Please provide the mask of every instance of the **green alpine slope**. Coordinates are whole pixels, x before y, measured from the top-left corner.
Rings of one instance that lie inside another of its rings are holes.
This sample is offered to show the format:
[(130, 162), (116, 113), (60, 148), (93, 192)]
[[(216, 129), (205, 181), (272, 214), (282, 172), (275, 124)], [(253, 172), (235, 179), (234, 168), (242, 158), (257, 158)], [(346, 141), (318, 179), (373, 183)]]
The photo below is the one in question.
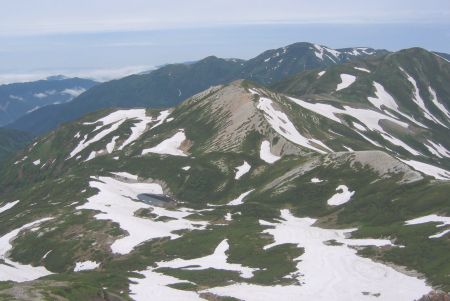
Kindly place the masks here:
[[(414, 300), (434, 290), (450, 291), (449, 215), (450, 167), (444, 148), (448, 147), (442, 129), (450, 120), (432, 109), (427, 98), (426, 106), (436, 120), (427, 120), (413, 104), (399, 113), (357, 98), (346, 99), (344, 92), (325, 92), (302, 98), (290, 97), (247, 81), (235, 81), (230, 84), (212, 87), (167, 110), (147, 109), (109, 109), (89, 114), (46, 135), (12, 159), (0, 175), (0, 296), (6, 300), (273, 300), (285, 299), (336, 300)], [(403, 69), (413, 77), (419, 76), (405, 63)], [(401, 82), (406, 81), (402, 71), (396, 74)], [(441, 90), (433, 85), (441, 103)]]

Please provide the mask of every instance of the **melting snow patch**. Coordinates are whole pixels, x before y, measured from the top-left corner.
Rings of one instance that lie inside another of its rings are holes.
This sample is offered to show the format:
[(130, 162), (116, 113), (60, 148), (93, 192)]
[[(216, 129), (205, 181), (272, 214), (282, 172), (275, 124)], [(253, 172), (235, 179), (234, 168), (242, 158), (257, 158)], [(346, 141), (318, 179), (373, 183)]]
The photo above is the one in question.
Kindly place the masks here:
[(106, 145), (106, 149), (108, 153), (112, 153), (114, 150), (116, 144), (116, 140), (120, 137), (118, 136), (114, 136), (110, 142)]
[(316, 78), (319, 78), (323, 76), (326, 72), (327, 71), (322, 71), (318, 72), (318, 77)]
[[(156, 120), (157, 122), (156, 124), (151, 127), (151, 129), (155, 128), (162, 124), (167, 118), (170, 114), (170, 111), (168, 110), (164, 110), (159, 113), (159, 115)], [(172, 118), (169, 119), (171, 120), (167, 120), (168, 122), (174, 119)]]
[(435, 179), (442, 180), (450, 180), (450, 172), (444, 169), (425, 163), (419, 161), (411, 160), (405, 160), (398, 158), (396, 159), (398, 159), (404, 163), (412, 167), (416, 170), (430, 176), (434, 177)]
[(365, 68), (359, 67), (354, 67), (354, 69), (365, 72), (370, 73), (371, 73), (371, 71)]
[(86, 261), (82, 262), (77, 262), (75, 268), (74, 267), (74, 272), (77, 272), (87, 270), (92, 270), (98, 268), (100, 264), (96, 262), (92, 261)]
[(99, 141), (109, 134), (113, 132), (119, 128), (124, 122), (130, 119), (137, 120), (138, 122), (132, 126), (131, 130), (132, 132), (128, 139), (124, 142), (120, 148), (121, 149), (132, 142), (139, 138), (145, 130), (147, 123), (151, 122), (152, 118), (146, 116), (145, 109), (132, 109), (128, 110), (119, 110), (112, 113), (94, 122), (87, 122), (82, 125), (90, 125), (100, 123), (101, 125), (97, 126), (94, 131), (101, 129), (103, 129), (93, 137), (88, 140), (86, 134), (83, 139), (77, 146), (70, 154), (68, 158), (69, 159), (73, 157), (93, 143)]
[(231, 201), (226, 205), (230, 206), (235, 206), (243, 204), (243, 199), (247, 196), (252, 192), (255, 190), (253, 189), (241, 194), (240, 196), (235, 199)]
[(265, 140), (261, 143), (260, 152), (260, 158), (264, 161), (270, 164), (272, 164), (282, 158), (271, 153), (270, 148), (270, 142), (266, 140)]
[(398, 110), (398, 106), (393, 97), (386, 91), (382, 85), (376, 82), (374, 82), (375, 92), (375, 97), (368, 97), (369, 102), (370, 102), (376, 107), (381, 110), (381, 106), (385, 106), (385, 107), (390, 109), (396, 111)]
[(435, 106), (450, 119), (450, 113), (447, 109), (442, 103), (438, 101), (436, 92), (435, 91), (435, 90), (430, 87), (429, 88), (429, 92), (432, 98), (432, 101)]
[(259, 102), (257, 108), (265, 113), (264, 115), (266, 119), (275, 131), (282, 136), (288, 140), (296, 144), (320, 153), (327, 153), (324, 151), (314, 146), (315, 145), (319, 145), (325, 149), (333, 151), (321, 142), (315, 139), (308, 139), (298, 132), (293, 123), (289, 119), (287, 115), (283, 112), (276, 110), (273, 106), (272, 100), (266, 97), (261, 96), (257, 91), (250, 89), (250, 92), (253, 94), (259, 95)]
[(186, 171), (190, 170), (191, 166), (184, 166), (186, 167), (182, 167), (182, 170)]
[[(273, 236), (275, 242), (264, 249), (283, 244), (295, 244), (304, 249), (304, 253), (297, 259), (297, 272), (290, 275), (302, 285), (283, 285), (266, 286), (243, 283), (237, 283), (222, 287), (211, 288), (204, 291), (223, 296), (228, 296), (248, 301), (292, 300), (313, 300), (322, 301), (335, 300), (339, 301), (350, 300), (365, 300), (363, 293), (378, 294), (376, 298), (369, 296), (370, 300), (391, 301), (391, 300), (406, 301), (418, 299), (432, 289), (423, 280), (405, 275), (388, 266), (357, 255), (357, 250), (348, 246), (365, 246), (372, 245), (379, 246), (392, 245), (389, 240), (367, 239), (349, 239), (345, 236), (354, 229), (345, 230), (325, 229), (314, 227), (315, 219), (294, 217), (288, 210), (281, 210), (281, 216), (283, 220), (278, 223), (271, 223), (264, 221), (259, 221), (263, 225), (274, 227), (263, 231)], [(325, 244), (329, 241), (336, 241), (343, 245), (335, 245)]]
[(421, 98), (419, 89), (416, 82), (414, 78), (409, 75), (404, 69), (400, 68), (400, 69), (406, 76), (408, 80), (411, 84), (413, 87), (413, 100), (419, 107), (423, 113), (426, 118), (430, 120), (447, 128), (448, 127), (444, 124), (431, 113), (426, 107), (423, 99)]
[[(440, 224), (435, 227), (442, 227), (450, 225), (450, 217), (440, 216), (434, 214), (421, 217), (406, 221), (405, 224), (409, 225), (413, 225), (426, 223), (430, 223), (430, 222), (434, 223), (438, 223)], [(448, 233), (450, 232), (450, 228), (437, 234), (429, 236), (429, 238), (438, 238), (442, 237)]]
[(342, 74), (340, 75), (341, 81), (342, 82), (338, 84), (336, 90), (337, 91), (339, 91), (348, 87), (353, 84), (356, 80), (356, 77), (352, 75), (346, 74)]
[(425, 144), (424, 144), (430, 152), (440, 158), (446, 157), (450, 157), (450, 151), (448, 151), (445, 147), (438, 143), (434, 143), (433, 141), (429, 140), (428, 139), (428, 143), (431, 145)]
[(183, 151), (178, 148), (182, 145), (181, 144), (186, 140), (186, 137), (183, 129), (181, 129), (173, 136), (163, 141), (156, 146), (148, 149), (144, 149), (142, 152), (142, 156), (149, 153), (164, 154), (176, 156), (187, 156)]
[(230, 263), (227, 262), (228, 257), (225, 253), (228, 251), (229, 247), (228, 241), (225, 239), (217, 246), (213, 254), (204, 257), (187, 260), (182, 259), (178, 258), (168, 262), (161, 262), (157, 263), (158, 267), (162, 267), (176, 269), (198, 270), (213, 269), (221, 270), (236, 271), (240, 273), (243, 278), (250, 278), (253, 276), (253, 272), (257, 270), (257, 269), (246, 267), (240, 264)]
[(7, 203), (0, 207), (0, 213), (4, 212), (10, 209), (16, 205), (18, 202), (19, 204), (19, 200), (18, 200), (16, 201), (15, 201)]
[(31, 228), (34, 226), (49, 220), (52, 218), (44, 218), (39, 220), (29, 223), (4, 235), (0, 239), (0, 281), (13, 281), (20, 282), (29, 281), (52, 274), (51, 272), (44, 267), (34, 267), (30, 265), (26, 265), (15, 262), (6, 258), (7, 254), (12, 248), (11, 242), (13, 241), (22, 230)]
[(315, 177), (311, 179), (311, 183), (319, 183), (324, 181), (316, 177)]
[[(169, 210), (159, 207), (152, 206), (137, 200), (141, 194), (163, 194), (162, 188), (159, 184), (151, 183), (127, 183), (108, 177), (100, 177), (89, 182), (91, 187), (97, 189), (98, 193), (88, 199), (88, 202), (75, 208), (80, 210), (85, 209), (99, 211), (95, 218), (102, 220), (110, 220), (118, 224), (120, 228), (128, 233), (125, 237), (117, 239), (111, 246), (113, 253), (126, 254), (132, 251), (134, 247), (145, 241), (155, 238), (164, 237), (176, 238), (180, 236), (171, 232), (184, 229), (200, 229), (205, 227), (207, 222), (195, 221), (191, 221), (184, 218), (193, 213), (190, 209), (182, 208), (175, 210)], [(158, 216), (168, 217), (172, 218), (167, 221), (155, 221), (154, 219), (137, 217), (134, 213), (140, 209), (149, 209)]]
[(236, 168), (235, 180), (240, 178), (247, 173), (248, 173), (251, 168), (251, 167), (245, 160), (244, 163)]
[(346, 185), (341, 185), (336, 188), (336, 191), (340, 191), (332, 196), (329, 200), (328, 198), (327, 204), (331, 206), (338, 206), (348, 202), (354, 194), (355, 193), (354, 191), (350, 191)]
[(38, 165), (42, 162), (41, 161), (40, 159), (37, 160), (32, 162), (33, 164), (37, 166)]
[(167, 286), (179, 283), (190, 283), (171, 276), (167, 276), (160, 273), (155, 272), (153, 268), (149, 268), (148, 270), (137, 272), (145, 278), (130, 278), (131, 283), (130, 284), (130, 296), (133, 300), (137, 301), (160, 300), (168, 300), (199, 301), (204, 301), (205, 299), (199, 297), (195, 292), (184, 290), (180, 290)]

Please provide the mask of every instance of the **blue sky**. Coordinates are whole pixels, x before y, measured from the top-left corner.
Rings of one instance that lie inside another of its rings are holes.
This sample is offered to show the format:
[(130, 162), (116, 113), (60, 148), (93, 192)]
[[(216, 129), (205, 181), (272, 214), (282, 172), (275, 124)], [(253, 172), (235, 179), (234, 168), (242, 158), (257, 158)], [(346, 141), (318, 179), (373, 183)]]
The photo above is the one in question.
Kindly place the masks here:
[(280, 47), (297, 41), (309, 41), (333, 47), (368, 46), (393, 50), (417, 46), (450, 53), (450, 0), (409, 1), (401, 0), (391, 1), (319, 0), (312, 1), (294, 0), (249, 0), (245, 1), (229, 0), (126, 0), (38, 0), (0, 0), (0, 82), (17, 81), (42, 77), (50, 74), (61, 73), (106, 79), (144, 70), (166, 63), (196, 60), (209, 55), (227, 57), (250, 58), (267, 49)]

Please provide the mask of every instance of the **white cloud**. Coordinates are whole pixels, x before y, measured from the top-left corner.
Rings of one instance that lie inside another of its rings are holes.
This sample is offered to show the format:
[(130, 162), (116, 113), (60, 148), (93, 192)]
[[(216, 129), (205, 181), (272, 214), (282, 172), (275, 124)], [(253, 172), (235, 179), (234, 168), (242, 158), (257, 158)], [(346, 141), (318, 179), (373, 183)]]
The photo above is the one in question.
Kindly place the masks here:
[(67, 94), (73, 97), (77, 97), (78, 96), (84, 92), (86, 91), (86, 89), (78, 87), (77, 87), (70, 89), (66, 89), (61, 92), (63, 94)]
[(41, 93), (37, 93), (33, 94), (33, 96), (40, 99), (45, 98), (48, 96), (46, 93), (39, 92)]
[[(90, 79), (103, 82), (123, 77), (148, 71), (154, 69), (154, 66), (139, 65), (137, 66), (128, 66), (116, 68), (87, 69), (83, 70), (48, 70), (42, 71), (38, 70), (26, 73), (8, 73), (0, 74), (0, 84), (4, 84), (28, 82), (44, 79), (55, 74), (63, 74), (68, 77), (76, 77)], [(36, 97), (41, 98), (48, 96), (46, 95), (35, 95)], [(49, 93), (53, 91), (45, 91)]]

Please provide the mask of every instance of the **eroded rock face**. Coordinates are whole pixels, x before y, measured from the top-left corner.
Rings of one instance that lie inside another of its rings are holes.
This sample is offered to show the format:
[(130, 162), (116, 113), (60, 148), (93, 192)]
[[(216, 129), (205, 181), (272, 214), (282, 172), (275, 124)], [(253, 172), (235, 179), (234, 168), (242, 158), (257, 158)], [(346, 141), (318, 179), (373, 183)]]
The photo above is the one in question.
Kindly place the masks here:
[(450, 294), (440, 291), (433, 291), (426, 295), (425, 295), (418, 300), (419, 301), (450, 301)]

